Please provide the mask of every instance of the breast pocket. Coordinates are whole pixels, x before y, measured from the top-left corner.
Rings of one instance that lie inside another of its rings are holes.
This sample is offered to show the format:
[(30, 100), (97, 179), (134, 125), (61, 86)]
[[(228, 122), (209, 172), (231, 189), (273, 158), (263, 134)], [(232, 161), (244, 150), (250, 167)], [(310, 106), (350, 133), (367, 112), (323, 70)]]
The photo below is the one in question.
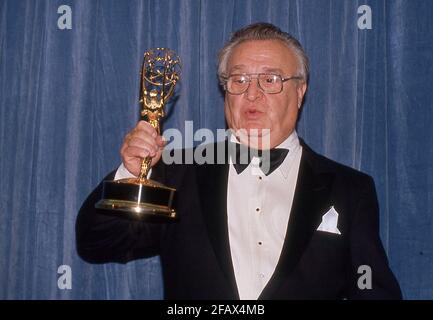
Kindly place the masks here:
[(330, 268), (337, 267), (339, 270), (347, 260), (348, 254), (346, 238), (339, 234), (316, 230), (313, 235), (307, 248), (303, 256), (303, 262), (309, 264), (316, 264), (322, 268)]

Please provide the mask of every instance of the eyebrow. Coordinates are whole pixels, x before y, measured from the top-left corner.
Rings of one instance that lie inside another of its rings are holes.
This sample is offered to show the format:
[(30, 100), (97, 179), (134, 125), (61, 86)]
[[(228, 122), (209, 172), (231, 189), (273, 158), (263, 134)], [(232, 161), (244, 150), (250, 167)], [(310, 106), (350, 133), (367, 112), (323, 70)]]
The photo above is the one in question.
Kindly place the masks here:
[[(284, 74), (283, 70), (278, 68), (264, 68), (262, 72), (258, 72), (261, 73), (266, 73), (281, 74), (279, 75)], [(247, 66), (243, 65), (237, 65), (232, 68), (231, 67), (230, 73), (232, 73), (241, 70)]]

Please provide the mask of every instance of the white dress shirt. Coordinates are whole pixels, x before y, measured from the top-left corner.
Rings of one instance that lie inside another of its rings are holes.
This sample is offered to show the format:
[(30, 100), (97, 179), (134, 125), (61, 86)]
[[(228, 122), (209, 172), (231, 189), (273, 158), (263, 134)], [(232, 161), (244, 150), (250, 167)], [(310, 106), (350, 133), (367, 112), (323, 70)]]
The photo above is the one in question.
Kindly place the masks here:
[[(242, 172), (238, 174), (231, 163), (229, 167), (227, 198), (227, 211), (229, 238), (232, 261), (239, 294), (241, 299), (257, 299), (271, 277), (278, 262), (282, 248), (284, 242), (296, 185), (302, 151), (296, 131), (295, 131), (276, 148), (290, 149), (284, 161), (277, 169), (267, 176), (260, 170), (258, 158), (253, 158), (249, 166)], [(116, 173), (115, 180), (134, 177), (121, 163)]]
[(229, 168), (227, 199), (227, 206), (229, 237), (231, 254), (238, 291), (241, 299), (257, 299), (271, 277), (277, 265), (284, 242), (296, 185), (302, 152), (298, 137), (295, 131), (276, 148), (289, 148), (289, 152), (283, 162), (277, 169), (267, 176), (258, 168), (259, 158), (253, 158), (250, 165), (238, 175), (232, 163)]
[[(122, 163), (117, 170), (115, 175), (114, 180), (116, 180), (128, 178), (132, 178), (136, 177), (136, 176), (129, 172), (123, 164), (124, 163)], [(148, 178), (150, 176), (151, 170), (150, 170), (148, 174)]]

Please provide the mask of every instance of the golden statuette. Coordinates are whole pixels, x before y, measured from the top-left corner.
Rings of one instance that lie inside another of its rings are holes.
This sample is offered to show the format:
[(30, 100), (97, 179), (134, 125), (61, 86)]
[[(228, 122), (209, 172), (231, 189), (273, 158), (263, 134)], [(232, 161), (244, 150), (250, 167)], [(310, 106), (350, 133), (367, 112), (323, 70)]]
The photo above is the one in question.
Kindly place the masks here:
[[(151, 219), (157, 221), (173, 220), (176, 216), (176, 210), (172, 207), (176, 190), (153, 180), (147, 179), (153, 157), (148, 156), (142, 160), (140, 172), (138, 178), (131, 178), (114, 181), (104, 181), (102, 199), (96, 204), (96, 208), (110, 210), (121, 213), (126, 213), (126, 216), (141, 219)], [(141, 116), (152, 125), (160, 135), (160, 121), (165, 115), (164, 108), (174, 91), (176, 85), (179, 80), (181, 67), (179, 58), (174, 51), (166, 48), (153, 48), (144, 53), (143, 62), (141, 70), (140, 92)]]

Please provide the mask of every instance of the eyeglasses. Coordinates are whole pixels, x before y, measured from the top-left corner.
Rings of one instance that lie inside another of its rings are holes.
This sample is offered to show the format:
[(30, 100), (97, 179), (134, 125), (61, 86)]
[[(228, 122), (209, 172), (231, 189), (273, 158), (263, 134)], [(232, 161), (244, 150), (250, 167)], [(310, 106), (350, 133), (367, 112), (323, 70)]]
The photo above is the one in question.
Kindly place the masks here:
[(238, 95), (242, 94), (247, 91), (253, 78), (257, 78), (259, 87), (264, 93), (272, 94), (276, 94), (282, 92), (283, 88), (283, 83), (289, 80), (295, 79), (300, 80), (303, 78), (299, 76), (295, 76), (284, 78), (280, 75), (274, 74), (258, 73), (260, 74), (233, 74), (227, 77), (221, 77), (224, 82), (224, 86), (225, 90), (231, 94)]

